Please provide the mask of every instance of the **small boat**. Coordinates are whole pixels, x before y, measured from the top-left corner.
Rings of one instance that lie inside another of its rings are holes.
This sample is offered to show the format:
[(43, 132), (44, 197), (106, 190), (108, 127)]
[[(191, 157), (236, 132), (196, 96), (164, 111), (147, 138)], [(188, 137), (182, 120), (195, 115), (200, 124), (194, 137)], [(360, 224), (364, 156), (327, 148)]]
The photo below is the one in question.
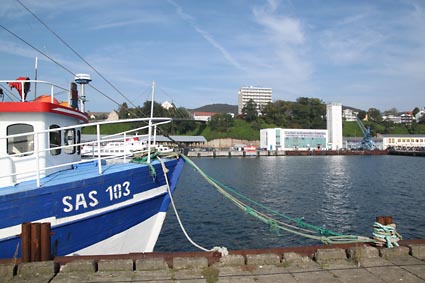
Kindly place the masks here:
[[(135, 135), (136, 136), (126, 137), (122, 136), (117, 138), (112, 138), (109, 136), (102, 138), (100, 143), (95, 142), (91, 142), (83, 146), (81, 150), (81, 155), (84, 157), (93, 157), (98, 155), (103, 156), (133, 156), (140, 153), (147, 153), (148, 149), (148, 141), (147, 137), (143, 136)], [(160, 145), (156, 144), (151, 144), (151, 150), (159, 153), (160, 154), (164, 154), (174, 152), (173, 148), (162, 145)]]
[[(88, 123), (88, 115), (84, 112), (85, 102), (84, 86), (91, 81), (89, 75), (79, 74), (68, 89), (46, 81), (33, 80), (23, 77), (16, 80), (0, 80), (1, 93), (8, 94), (9, 99), (17, 91), (19, 95), (18, 101), (0, 101), (0, 206), (0, 258), (22, 257), (21, 234), (25, 223), (48, 223), (51, 228), (50, 246), (51, 256), (110, 254), (153, 251), (164, 221), (171, 196), (175, 189), (185, 161), (176, 156), (164, 156), (158, 159), (148, 154), (146, 162), (133, 162), (126, 152), (109, 156), (95, 154), (90, 158), (82, 159), (82, 149), (90, 145), (81, 141), (82, 127), (94, 127), (98, 138), (92, 142), (94, 146), (101, 146), (102, 126), (113, 123), (133, 123), (141, 126), (130, 131), (119, 133), (125, 140), (138, 132), (146, 132), (145, 139), (146, 147), (137, 150), (151, 152), (154, 137), (158, 126), (171, 122), (171, 118), (148, 118)], [(37, 90), (49, 94), (29, 98), (28, 94), (33, 84)], [(81, 94), (79, 96), (77, 83), (80, 84)], [(58, 99), (66, 95), (64, 103)]]

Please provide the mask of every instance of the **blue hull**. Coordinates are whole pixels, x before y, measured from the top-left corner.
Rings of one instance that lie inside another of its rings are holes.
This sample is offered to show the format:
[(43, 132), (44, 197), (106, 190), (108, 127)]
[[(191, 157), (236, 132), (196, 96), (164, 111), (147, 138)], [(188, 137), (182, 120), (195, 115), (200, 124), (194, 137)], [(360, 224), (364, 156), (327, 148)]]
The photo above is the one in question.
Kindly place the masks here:
[[(56, 173), (42, 179), (42, 187), (37, 189), (33, 182), (26, 182), (14, 187), (4, 189), (0, 194), (0, 232), (2, 236), (0, 240), (0, 258), (12, 258), (17, 250), (20, 258), (20, 237), (13, 235), (4, 238), (5, 231), (15, 226), (15, 228), (26, 222), (52, 222), (51, 252), (53, 256), (61, 256), (70, 254), (109, 238), (145, 221), (160, 212), (166, 212), (170, 201), (166, 188), (165, 177), (159, 162), (154, 160), (153, 165), (156, 172), (156, 178), (152, 177), (148, 166), (140, 164), (115, 164), (103, 166), (103, 175), (98, 175), (96, 166), (92, 164)], [(169, 171), (168, 176), (171, 191), (174, 191), (184, 163), (182, 159), (170, 159), (165, 161), (166, 166)]]

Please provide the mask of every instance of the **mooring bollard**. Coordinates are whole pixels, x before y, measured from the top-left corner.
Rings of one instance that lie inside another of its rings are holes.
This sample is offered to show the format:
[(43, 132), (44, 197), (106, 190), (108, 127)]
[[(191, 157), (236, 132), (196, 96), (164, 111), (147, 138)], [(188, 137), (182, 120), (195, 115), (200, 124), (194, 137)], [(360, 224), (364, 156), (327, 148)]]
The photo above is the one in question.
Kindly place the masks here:
[(51, 238), (51, 223), (23, 223), (21, 226), (22, 230), (21, 235), (21, 239), (22, 253), (21, 258), (22, 262), (27, 262), (46, 261), (51, 259)]
[(22, 259), (22, 262), (30, 262), (31, 258), (31, 223), (23, 223), (21, 226), (22, 230), (21, 235)]
[(47, 261), (51, 259), (51, 223), (47, 222), (48, 223), (42, 223), (41, 226), (41, 261)]
[(31, 262), (40, 261), (41, 257), (41, 244), (40, 246), (41, 223), (32, 223), (31, 226)]

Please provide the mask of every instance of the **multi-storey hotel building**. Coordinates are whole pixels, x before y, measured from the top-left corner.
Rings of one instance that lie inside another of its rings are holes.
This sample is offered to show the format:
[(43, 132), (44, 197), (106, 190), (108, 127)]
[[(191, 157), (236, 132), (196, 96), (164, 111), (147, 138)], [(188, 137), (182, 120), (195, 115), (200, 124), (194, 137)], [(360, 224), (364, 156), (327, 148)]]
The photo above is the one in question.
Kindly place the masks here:
[(238, 114), (242, 114), (242, 110), (244, 106), (248, 103), (248, 101), (252, 99), (256, 104), (258, 113), (261, 114), (261, 111), (262, 107), (272, 102), (272, 89), (270, 88), (256, 87), (250, 86), (248, 87), (242, 87), (238, 92)]

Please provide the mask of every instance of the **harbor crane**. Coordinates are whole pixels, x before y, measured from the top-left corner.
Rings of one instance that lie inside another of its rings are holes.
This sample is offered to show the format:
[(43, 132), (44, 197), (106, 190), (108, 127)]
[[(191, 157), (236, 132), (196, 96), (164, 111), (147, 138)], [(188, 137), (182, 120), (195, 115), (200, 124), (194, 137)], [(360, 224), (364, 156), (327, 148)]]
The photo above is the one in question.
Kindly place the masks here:
[(362, 142), (361, 141), (362, 147), (363, 149), (368, 150), (372, 150), (376, 148), (376, 146), (373, 141), (370, 132), (370, 127), (368, 127), (366, 128), (359, 118), (356, 115), (356, 119), (357, 123), (361, 129), (364, 136)]

